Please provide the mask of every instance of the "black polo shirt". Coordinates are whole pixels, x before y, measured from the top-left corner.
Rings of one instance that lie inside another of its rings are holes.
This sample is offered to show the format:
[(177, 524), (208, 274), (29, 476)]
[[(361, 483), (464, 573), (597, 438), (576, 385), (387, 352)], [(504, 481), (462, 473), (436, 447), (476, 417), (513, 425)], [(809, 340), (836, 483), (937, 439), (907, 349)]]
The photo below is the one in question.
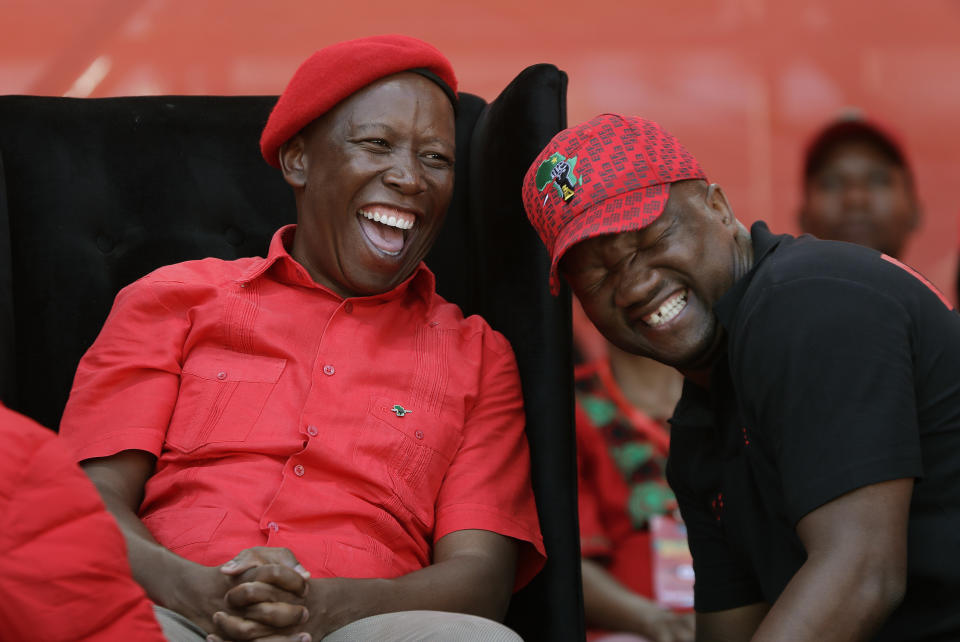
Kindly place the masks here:
[(727, 354), (714, 372), (709, 392), (687, 380), (673, 419), (668, 475), (687, 525), (696, 574), (695, 603), (697, 611), (723, 610), (762, 601), (773, 603), (805, 559), (805, 550), (794, 530), (800, 517), (845, 493), (869, 484), (906, 477), (917, 478), (911, 503), (908, 537), (908, 580), (906, 598), (877, 637), (882, 640), (960, 639), (960, 316), (916, 273), (873, 250), (844, 243), (772, 235), (763, 222), (751, 227), (755, 265), (714, 307), (727, 335)]

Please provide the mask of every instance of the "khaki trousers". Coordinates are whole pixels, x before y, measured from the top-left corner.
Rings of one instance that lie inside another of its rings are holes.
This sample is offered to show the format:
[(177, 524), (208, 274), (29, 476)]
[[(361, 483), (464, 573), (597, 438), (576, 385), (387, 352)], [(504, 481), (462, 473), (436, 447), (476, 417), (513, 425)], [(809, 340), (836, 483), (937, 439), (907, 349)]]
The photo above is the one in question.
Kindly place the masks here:
[[(508, 627), (488, 619), (471, 615), (438, 611), (403, 611), (368, 617), (349, 624), (323, 637), (323, 642), (364, 642), (373, 641), (396, 642), (444, 641), (455, 642), (522, 642), (521, 638)], [(180, 614), (154, 604), (155, 614), (169, 642), (203, 642), (206, 638), (206, 633)]]

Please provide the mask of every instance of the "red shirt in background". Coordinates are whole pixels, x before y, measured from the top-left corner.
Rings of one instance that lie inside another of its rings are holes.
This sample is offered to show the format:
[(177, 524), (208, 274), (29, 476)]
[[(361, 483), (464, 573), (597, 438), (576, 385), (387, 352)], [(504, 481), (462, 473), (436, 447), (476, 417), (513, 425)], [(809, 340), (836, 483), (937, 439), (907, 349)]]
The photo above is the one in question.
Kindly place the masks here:
[(666, 452), (669, 441), (665, 427), (630, 405), (625, 399), (610, 371), (609, 362), (606, 358), (579, 365), (576, 370), (576, 425), (578, 464), (578, 494), (581, 552), (584, 557), (598, 559), (618, 581), (638, 594), (654, 600), (652, 544), (648, 521), (654, 515), (669, 514), (677, 508), (676, 500), (665, 479)]
[(433, 274), (423, 265), (396, 289), (380, 295), (345, 299), (316, 284), (287, 251), (296, 228), (290, 225), (276, 232), (267, 258), (194, 261), (161, 268), (121, 291), (98, 339), (81, 361), (60, 430), (78, 461), (138, 448), (158, 456), (155, 474), (148, 480), (139, 516), (157, 540), (173, 552), (204, 565), (219, 565), (252, 545), (289, 547), (314, 577), (395, 577), (429, 565), (435, 541), (461, 528), (490, 530), (524, 542), (516, 582), (521, 587), (541, 568), (545, 558), (530, 481), (520, 382), (509, 342), (477, 316), (467, 318), (436, 294)]
[(0, 512), (5, 526), (0, 532), (0, 608), (1, 638), (5, 640), (42, 640), (46, 642), (73, 640), (113, 641), (118, 640), (165, 641), (144, 591), (131, 577), (123, 537), (90, 481), (72, 460), (54, 433), (0, 405)]

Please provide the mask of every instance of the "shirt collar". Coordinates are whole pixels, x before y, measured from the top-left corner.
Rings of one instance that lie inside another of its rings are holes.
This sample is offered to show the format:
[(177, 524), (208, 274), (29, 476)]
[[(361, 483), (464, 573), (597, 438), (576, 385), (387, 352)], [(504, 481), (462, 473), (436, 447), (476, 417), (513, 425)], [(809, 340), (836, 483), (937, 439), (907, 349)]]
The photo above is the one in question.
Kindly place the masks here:
[[(291, 256), (288, 249), (292, 245), (296, 230), (296, 224), (289, 224), (278, 229), (272, 237), (266, 259), (258, 257), (237, 281), (245, 284), (260, 278), (268, 271), (279, 281), (288, 284), (320, 289), (340, 299), (342, 298), (328, 288), (315, 282), (304, 267)], [(390, 291), (365, 297), (355, 297), (355, 299), (373, 300), (392, 300), (406, 295), (407, 291), (428, 303), (435, 291), (435, 276), (422, 260), (411, 276)]]
[(790, 238), (789, 235), (775, 235), (771, 233), (766, 223), (762, 221), (757, 221), (751, 227), (750, 232), (754, 258), (753, 265), (746, 275), (737, 280), (733, 285), (719, 300), (714, 306), (714, 311), (721, 324), (727, 329), (731, 327), (740, 304), (752, 280), (760, 265), (765, 259), (783, 240)]

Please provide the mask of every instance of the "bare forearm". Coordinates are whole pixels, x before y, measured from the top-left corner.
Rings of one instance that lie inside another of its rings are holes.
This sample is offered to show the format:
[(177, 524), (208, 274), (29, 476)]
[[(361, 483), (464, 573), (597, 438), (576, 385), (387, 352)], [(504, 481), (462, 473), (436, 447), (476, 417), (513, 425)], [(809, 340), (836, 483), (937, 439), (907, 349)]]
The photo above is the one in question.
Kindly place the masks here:
[(101, 495), (109, 511), (115, 519), (125, 539), (129, 561), (134, 578), (144, 589), (151, 600), (176, 611), (175, 599), (176, 591), (169, 579), (182, 577), (193, 563), (176, 555), (158, 543), (136, 514), (119, 500), (108, 492)]
[(504, 617), (511, 597), (514, 578), (516, 543), (510, 542), (510, 552), (493, 557), (487, 554), (460, 553), (412, 573), (392, 579), (313, 579), (306, 599), (310, 615), (308, 629), (315, 639), (358, 619), (382, 613), (422, 609), (458, 612), (482, 616), (499, 621)]
[(758, 642), (787, 639), (826, 642), (833, 640), (869, 640), (902, 599), (903, 586), (897, 574), (888, 576), (872, 568), (845, 568), (842, 573), (837, 572), (837, 562), (808, 560), (791, 580), (762, 623), (753, 639)]
[(756, 640), (780, 640), (788, 634), (791, 640), (814, 640), (819, 641), (868, 639), (876, 632), (902, 599), (906, 587), (907, 567), (907, 526), (913, 479), (903, 478), (864, 486), (839, 497), (808, 513), (797, 523), (797, 532), (808, 553), (807, 560), (791, 580), (757, 631)]
[(114, 517), (125, 539), (129, 563), (134, 578), (144, 589), (151, 600), (186, 616), (206, 630), (212, 630), (211, 614), (222, 607), (222, 597), (230, 585), (230, 580), (214, 569), (191, 562), (173, 553), (157, 542), (138, 516), (137, 509), (141, 501), (144, 482), (152, 471), (152, 459), (146, 453), (126, 451), (110, 458), (85, 462), (83, 468), (95, 485), (108, 510)]
[(642, 597), (632, 592), (619, 583), (598, 563), (589, 559), (583, 559), (581, 563), (583, 586), (585, 614), (588, 625), (607, 630), (643, 633), (645, 626), (644, 618), (650, 608), (657, 608)]

